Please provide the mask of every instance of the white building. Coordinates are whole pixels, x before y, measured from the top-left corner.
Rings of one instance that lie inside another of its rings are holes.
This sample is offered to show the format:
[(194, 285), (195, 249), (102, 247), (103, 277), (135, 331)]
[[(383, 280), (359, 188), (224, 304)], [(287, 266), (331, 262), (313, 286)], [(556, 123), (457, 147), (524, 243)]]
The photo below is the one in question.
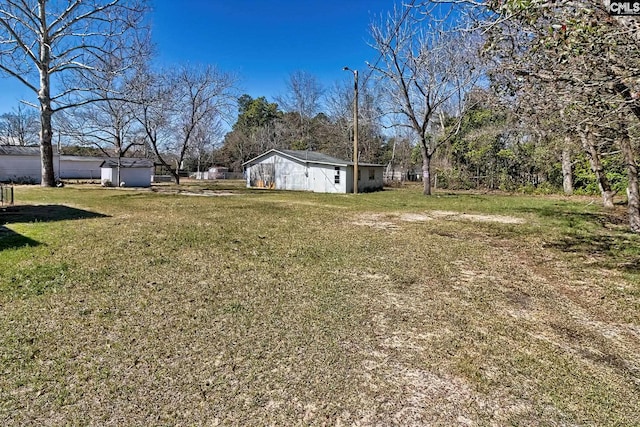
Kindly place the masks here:
[(106, 157), (74, 156), (61, 154), (60, 157), (59, 169), (60, 167), (60, 179), (83, 179), (96, 180), (101, 178), (101, 164), (105, 161)]
[[(7, 145), (0, 145), (0, 182), (26, 183), (40, 183), (41, 179), (41, 174), (40, 147)], [(57, 178), (59, 175), (60, 155), (54, 146), (53, 153), (54, 173)]]
[(109, 159), (104, 161), (101, 165), (101, 181), (102, 185), (111, 186), (136, 187), (150, 187), (154, 170), (154, 166), (153, 162), (147, 159), (133, 158), (122, 158), (118, 159)]
[[(306, 151), (272, 149), (261, 155), (244, 163), (247, 188), (265, 188), (331, 193), (353, 193), (353, 163), (316, 152)], [(358, 163), (358, 192), (376, 191), (383, 189), (383, 177), (384, 165)]]
[[(28, 146), (0, 145), (0, 182), (27, 183), (40, 183), (41, 178), (40, 146)], [(54, 174), (57, 179), (81, 179), (98, 180), (102, 177), (101, 164), (111, 158), (101, 157), (60, 155), (55, 147), (53, 147), (53, 158)]]

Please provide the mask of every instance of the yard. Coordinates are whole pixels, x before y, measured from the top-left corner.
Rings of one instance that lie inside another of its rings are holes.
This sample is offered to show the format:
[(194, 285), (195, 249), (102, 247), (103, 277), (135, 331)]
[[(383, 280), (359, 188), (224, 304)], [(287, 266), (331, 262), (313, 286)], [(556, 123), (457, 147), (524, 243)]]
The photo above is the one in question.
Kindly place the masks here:
[(0, 213), (0, 425), (536, 425), (640, 425), (640, 238), (627, 232), (623, 205), (605, 213), (594, 198), (460, 193), (423, 197), (415, 187), (354, 196), (249, 190), (225, 185), (161, 187), (159, 191), (103, 189), (85, 185), (53, 189), (26, 186), (16, 188), (17, 205)]

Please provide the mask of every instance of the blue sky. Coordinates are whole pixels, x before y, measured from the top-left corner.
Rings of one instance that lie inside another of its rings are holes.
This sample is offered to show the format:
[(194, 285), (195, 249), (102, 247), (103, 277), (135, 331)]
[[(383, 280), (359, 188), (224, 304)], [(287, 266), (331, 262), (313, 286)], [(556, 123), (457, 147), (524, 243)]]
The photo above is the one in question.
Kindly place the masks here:
[[(368, 44), (368, 26), (393, 7), (394, 0), (182, 0), (153, 0), (151, 17), (153, 36), (157, 51), (156, 64), (162, 66), (190, 63), (195, 64), (213, 64), (225, 71), (238, 74), (241, 93), (247, 93), (253, 97), (265, 96), (272, 101), (275, 95), (285, 93), (287, 77), (294, 71), (303, 70), (315, 75), (323, 85), (330, 86), (334, 81), (352, 79), (352, 75), (341, 70), (345, 66), (365, 71), (365, 61), (373, 62), (377, 57), (376, 53)], [(22, 88), (18, 82), (7, 78), (0, 78), (0, 114), (18, 105), (18, 99), (23, 96), (34, 102), (35, 96)]]

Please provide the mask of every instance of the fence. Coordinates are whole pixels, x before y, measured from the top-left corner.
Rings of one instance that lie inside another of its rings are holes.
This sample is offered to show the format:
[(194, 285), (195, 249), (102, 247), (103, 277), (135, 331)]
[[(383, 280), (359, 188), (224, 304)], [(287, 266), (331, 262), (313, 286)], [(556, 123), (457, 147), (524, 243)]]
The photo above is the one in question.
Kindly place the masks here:
[(421, 180), (421, 176), (414, 172), (407, 172), (399, 170), (393, 171), (385, 171), (383, 174), (383, 180), (386, 185), (393, 182), (416, 181)]
[(198, 180), (222, 180), (241, 179), (245, 178), (242, 172), (236, 172), (220, 171), (216, 172), (206, 171), (204, 172), (194, 172), (190, 174), (190, 178)]
[(3, 206), (7, 204), (9, 205), (13, 205), (14, 203), (14, 191), (13, 186), (10, 185), (0, 184), (0, 206)]

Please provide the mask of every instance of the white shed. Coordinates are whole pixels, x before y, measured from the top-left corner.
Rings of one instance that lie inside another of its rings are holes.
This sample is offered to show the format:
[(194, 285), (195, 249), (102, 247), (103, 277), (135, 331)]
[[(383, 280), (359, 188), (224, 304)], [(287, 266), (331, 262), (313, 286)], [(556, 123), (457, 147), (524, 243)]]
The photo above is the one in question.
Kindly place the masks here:
[[(252, 188), (265, 188), (332, 193), (353, 193), (353, 163), (313, 151), (284, 150), (272, 149), (261, 155), (244, 163), (247, 187)], [(376, 191), (383, 189), (383, 176), (384, 166), (375, 164), (359, 163), (358, 192)]]
[(60, 179), (99, 179), (101, 176), (101, 164), (105, 161), (106, 157), (78, 156), (66, 155), (62, 154), (60, 157)]
[(135, 158), (121, 158), (119, 159), (109, 159), (104, 161), (101, 165), (101, 184), (108, 185), (130, 187), (150, 187), (154, 170), (154, 166), (153, 162), (147, 159)]

